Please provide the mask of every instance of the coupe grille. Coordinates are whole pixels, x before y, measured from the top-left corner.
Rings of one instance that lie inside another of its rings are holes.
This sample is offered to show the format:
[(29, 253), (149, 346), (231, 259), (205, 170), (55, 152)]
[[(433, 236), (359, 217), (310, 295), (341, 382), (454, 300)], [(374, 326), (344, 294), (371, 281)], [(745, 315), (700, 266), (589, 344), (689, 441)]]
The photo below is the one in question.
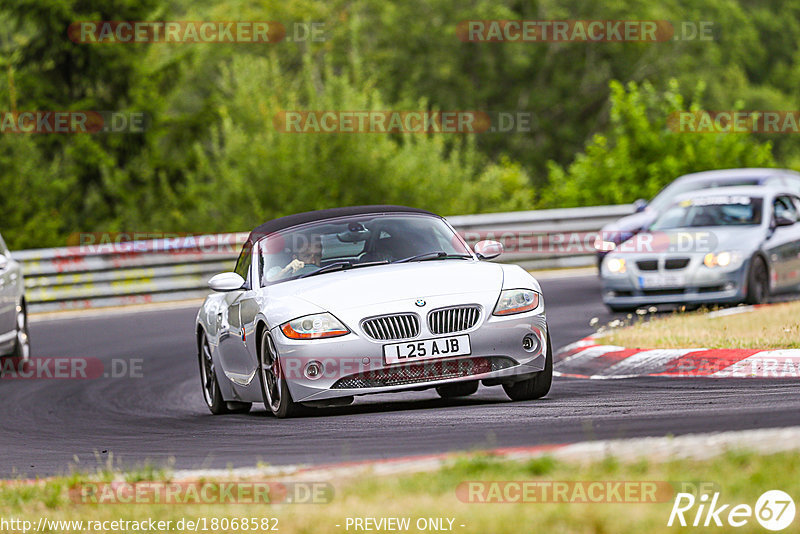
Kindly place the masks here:
[(658, 264), (657, 260), (641, 260), (637, 262), (637, 266), (640, 271), (654, 271), (658, 269)]
[(362, 322), (362, 327), (366, 334), (374, 339), (382, 341), (407, 339), (416, 337), (420, 331), (420, 326), (419, 319), (416, 314), (409, 313), (407, 314), (399, 314), (389, 315), (367, 319)]
[(665, 269), (673, 270), (682, 269), (686, 267), (689, 263), (690, 259), (688, 258), (674, 258), (665, 260)]
[(509, 368), (518, 364), (512, 358), (496, 356), (445, 360), (439, 360), (423, 363), (418, 363), (377, 370), (366, 371), (341, 378), (333, 384), (332, 389), (353, 389), (402, 385), (464, 377), (482, 374)]
[(476, 325), (480, 316), (480, 308), (477, 306), (461, 306), (459, 307), (448, 308), (431, 311), (428, 315), (428, 326), (432, 334), (444, 334), (458, 332), (466, 330)]

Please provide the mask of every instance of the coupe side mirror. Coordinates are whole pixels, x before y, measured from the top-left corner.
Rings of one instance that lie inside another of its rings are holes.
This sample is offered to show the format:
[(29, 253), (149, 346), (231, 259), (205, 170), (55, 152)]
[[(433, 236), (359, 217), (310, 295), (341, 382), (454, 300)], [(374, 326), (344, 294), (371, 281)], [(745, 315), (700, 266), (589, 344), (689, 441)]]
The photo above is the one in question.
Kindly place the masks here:
[(648, 204), (647, 200), (641, 199), (637, 199), (633, 204), (636, 214), (645, 210)]
[(775, 226), (778, 227), (791, 226), (795, 224), (795, 220), (785, 217), (780, 216), (775, 219)]
[(480, 259), (492, 259), (497, 257), (503, 253), (503, 246), (500, 242), (489, 240), (478, 241), (474, 246), (474, 251)]
[(233, 272), (223, 272), (212, 277), (208, 282), (209, 287), (214, 291), (223, 292), (238, 290), (245, 284), (245, 280), (238, 274)]

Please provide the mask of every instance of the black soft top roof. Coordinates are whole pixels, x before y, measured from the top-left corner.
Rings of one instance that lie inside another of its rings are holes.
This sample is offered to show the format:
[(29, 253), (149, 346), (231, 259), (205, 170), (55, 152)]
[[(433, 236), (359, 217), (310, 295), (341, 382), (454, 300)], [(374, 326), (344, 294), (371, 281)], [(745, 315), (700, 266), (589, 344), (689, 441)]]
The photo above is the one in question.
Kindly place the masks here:
[(327, 209), (294, 214), (274, 219), (261, 224), (252, 231), (248, 239), (251, 243), (267, 235), (295, 226), (311, 222), (347, 216), (355, 215), (389, 213), (415, 213), (440, 217), (434, 213), (421, 209), (395, 205), (369, 205), (365, 206), (356, 206)]

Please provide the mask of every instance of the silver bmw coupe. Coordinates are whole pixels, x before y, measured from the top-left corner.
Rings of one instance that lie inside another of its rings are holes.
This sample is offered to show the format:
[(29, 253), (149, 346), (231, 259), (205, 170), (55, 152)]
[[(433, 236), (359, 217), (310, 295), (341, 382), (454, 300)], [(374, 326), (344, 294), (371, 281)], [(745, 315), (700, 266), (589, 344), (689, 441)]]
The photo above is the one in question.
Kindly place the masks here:
[(789, 189), (767, 186), (723, 187), (679, 195), (648, 229), (626, 241), (606, 256), (601, 265), (604, 303), (613, 311), (628, 311), (644, 306), (663, 304), (761, 304), (774, 294), (799, 291), (800, 285), (800, 197)]
[(197, 315), (196, 336), (203, 398), (213, 414), (249, 411), (253, 402), (261, 402), (277, 417), (290, 417), (313, 407), (347, 405), (358, 395), (434, 388), (444, 398), (467, 396), (477, 391), (479, 382), (487, 386), (501, 385), (512, 400), (532, 400), (548, 394), (552, 379), (552, 355), (540, 284), (519, 266), (486, 262), (502, 253), (501, 243), (485, 240), (474, 245), (474, 252), (445, 219), (428, 211), (400, 206), (360, 206), (301, 213), (269, 221), (253, 230), (244, 245), (233, 272), (217, 274), (208, 283), (215, 292), (207, 297)]

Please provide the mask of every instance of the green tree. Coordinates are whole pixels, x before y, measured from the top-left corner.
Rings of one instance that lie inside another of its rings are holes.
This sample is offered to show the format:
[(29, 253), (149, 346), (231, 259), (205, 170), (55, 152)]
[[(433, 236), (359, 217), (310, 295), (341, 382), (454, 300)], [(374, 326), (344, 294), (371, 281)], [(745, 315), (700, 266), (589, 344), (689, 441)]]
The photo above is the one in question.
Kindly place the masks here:
[[(697, 104), (687, 105), (676, 81), (671, 82), (669, 91), (660, 92), (647, 82), (640, 87), (631, 81), (626, 86), (616, 80), (611, 85), (611, 124), (607, 134), (595, 134), (585, 148), (566, 168), (551, 160), (549, 166), (549, 187), (542, 196), (540, 205), (550, 207), (562, 207), (629, 203), (640, 197), (649, 198), (681, 174), (713, 169), (743, 167), (769, 167), (775, 165), (769, 143), (760, 143), (748, 134), (683, 133), (667, 126), (670, 114), (677, 111), (698, 109)], [(696, 91), (695, 101), (702, 100), (703, 84), (698, 84)]]

